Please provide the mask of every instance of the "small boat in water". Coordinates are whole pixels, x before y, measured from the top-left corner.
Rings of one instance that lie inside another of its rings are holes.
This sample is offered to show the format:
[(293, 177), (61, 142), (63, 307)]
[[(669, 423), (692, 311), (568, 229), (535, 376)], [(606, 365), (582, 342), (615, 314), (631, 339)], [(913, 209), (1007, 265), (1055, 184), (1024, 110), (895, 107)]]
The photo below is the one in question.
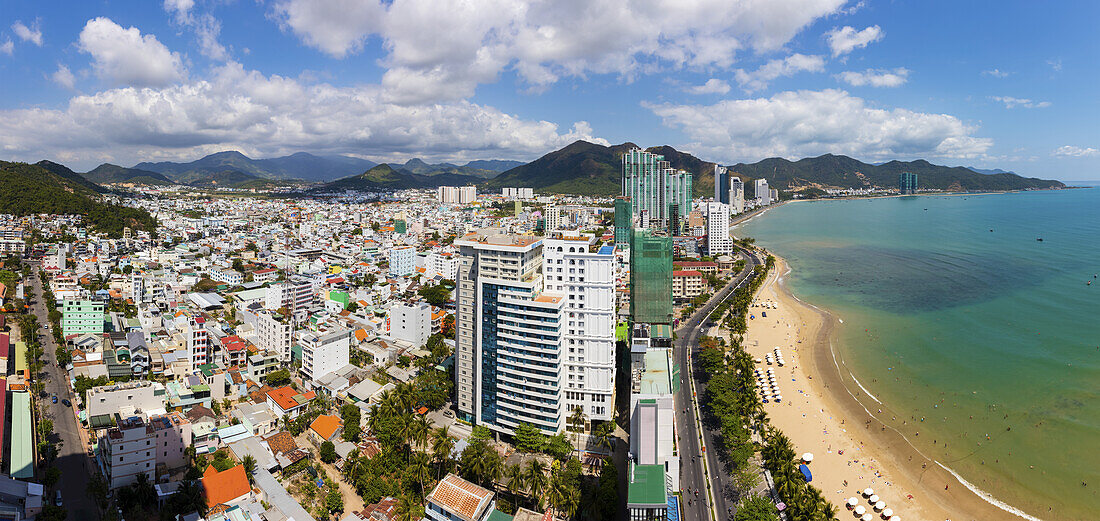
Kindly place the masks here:
[(1043, 240), (1044, 239), (1040, 238), (1035, 239), (1039, 242), (1043, 242)]

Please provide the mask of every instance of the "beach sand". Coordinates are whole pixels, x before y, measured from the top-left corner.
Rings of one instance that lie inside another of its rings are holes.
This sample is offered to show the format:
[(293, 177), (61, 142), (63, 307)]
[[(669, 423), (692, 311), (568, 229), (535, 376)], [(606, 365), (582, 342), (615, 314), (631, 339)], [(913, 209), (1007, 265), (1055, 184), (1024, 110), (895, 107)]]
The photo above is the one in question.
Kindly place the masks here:
[[(772, 423), (790, 438), (798, 455), (809, 452), (815, 456), (810, 466), (814, 484), (839, 510), (838, 519), (853, 519), (853, 514), (845, 508), (847, 498), (855, 496), (863, 507), (880, 519), (860, 492), (869, 486), (901, 520), (1018, 520), (1022, 518), (996, 507), (978, 496), (932, 460), (925, 457), (899, 433), (875, 419), (885, 408), (858, 385), (838, 354), (831, 347), (836, 340), (837, 318), (820, 309), (801, 302), (788, 291), (783, 280), (790, 273), (785, 261), (777, 258), (776, 266), (759, 292), (750, 313), (757, 318), (749, 320), (744, 346), (751, 355), (762, 360), (757, 366), (766, 374), (766, 368), (773, 368), (783, 401), (764, 404)], [(762, 361), (778, 347), (781, 351), (786, 364), (782, 367)], [(762, 302), (777, 303), (776, 309), (761, 307)]]

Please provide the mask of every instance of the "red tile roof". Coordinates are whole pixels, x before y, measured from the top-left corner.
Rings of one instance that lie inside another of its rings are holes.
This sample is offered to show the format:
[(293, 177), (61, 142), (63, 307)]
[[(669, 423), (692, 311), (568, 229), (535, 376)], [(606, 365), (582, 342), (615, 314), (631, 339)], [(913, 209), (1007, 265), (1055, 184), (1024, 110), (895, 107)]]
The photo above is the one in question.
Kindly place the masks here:
[(211, 464), (204, 473), (202, 478), (203, 494), (209, 507), (230, 502), (251, 492), (251, 488), (243, 465), (237, 465), (219, 473)]
[(315, 397), (315, 394), (312, 390), (304, 394), (300, 394), (288, 385), (280, 388), (271, 390), (267, 392), (267, 396), (274, 401), (281, 408), (285, 411), (293, 409), (307, 403)]
[(453, 474), (448, 474), (427, 497), (427, 499), (466, 520), (471, 521), (478, 518), (491, 499), (493, 493), (488, 490), (463, 479)]
[(334, 415), (320, 415), (310, 424), (310, 429), (324, 440), (329, 440), (342, 425), (341, 419)]

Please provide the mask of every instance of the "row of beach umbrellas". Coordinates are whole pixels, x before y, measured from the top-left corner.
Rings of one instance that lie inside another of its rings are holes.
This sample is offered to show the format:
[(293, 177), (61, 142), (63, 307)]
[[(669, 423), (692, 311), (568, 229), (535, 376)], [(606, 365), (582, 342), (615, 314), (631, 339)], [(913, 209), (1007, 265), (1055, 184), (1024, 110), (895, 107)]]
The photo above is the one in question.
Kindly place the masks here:
[[(901, 517), (894, 515), (893, 511), (875, 494), (873, 488), (867, 488), (862, 491), (862, 496), (867, 499), (873, 511), (879, 514), (882, 519), (888, 521), (901, 521)], [(873, 521), (874, 515), (867, 508), (859, 504), (859, 500), (853, 496), (848, 499), (846, 503), (846, 508), (853, 512), (854, 516), (862, 521)]]
[(782, 402), (782, 397), (780, 393), (773, 368), (767, 368), (764, 374), (758, 367), (754, 371), (763, 401), (766, 403), (771, 400), (778, 402)]

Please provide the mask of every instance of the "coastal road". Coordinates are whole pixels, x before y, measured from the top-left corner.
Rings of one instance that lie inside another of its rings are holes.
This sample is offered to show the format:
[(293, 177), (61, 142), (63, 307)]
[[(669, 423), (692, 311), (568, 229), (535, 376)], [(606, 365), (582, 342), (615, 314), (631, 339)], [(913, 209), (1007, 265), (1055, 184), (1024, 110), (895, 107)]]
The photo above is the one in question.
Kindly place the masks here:
[[(89, 478), (95, 467), (88, 456), (82, 429), (75, 416), (75, 401), (69, 386), (67, 372), (56, 363), (56, 345), (49, 329), (48, 311), (45, 304), (37, 266), (31, 278), (35, 297), (31, 308), (41, 326), (40, 332), (46, 364), (41, 375), (45, 384), (45, 391), (49, 396), (38, 400), (45, 405), (48, 418), (53, 421), (55, 434), (53, 439), (62, 441), (55, 464), (61, 471), (61, 477), (56, 488), (60, 489), (64, 508), (68, 511), (68, 520), (95, 519), (99, 517), (97, 508), (86, 491)], [(73, 407), (67, 407), (61, 402), (66, 399), (73, 403)], [(52, 404), (52, 395), (58, 396), (58, 404)], [(56, 497), (52, 495), (46, 499), (52, 503)]]
[[(701, 380), (694, 376), (693, 364), (698, 352), (698, 338), (711, 313), (715, 307), (748, 281), (755, 267), (763, 263), (753, 254), (742, 250), (741, 257), (746, 260), (746, 267), (676, 330), (675, 358), (680, 367), (680, 388), (675, 397), (676, 417), (681, 458), (681, 488), (684, 492), (684, 500), (680, 507), (684, 521), (708, 521), (715, 514), (719, 520), (726, 519), (734, 504), (726, 496), (725, 492), (730, 485), (730, 478), (725, 474), (714, 450), (714, 433), (700, 428), (701, 420), (697, 399), (704, 391)], [(704, 438), (700, 443), (700, 430)], [(704, 444), (707, 448), (705, 454), (702, 449)], [(698, 497), (693, 493), (699, 491)]]

